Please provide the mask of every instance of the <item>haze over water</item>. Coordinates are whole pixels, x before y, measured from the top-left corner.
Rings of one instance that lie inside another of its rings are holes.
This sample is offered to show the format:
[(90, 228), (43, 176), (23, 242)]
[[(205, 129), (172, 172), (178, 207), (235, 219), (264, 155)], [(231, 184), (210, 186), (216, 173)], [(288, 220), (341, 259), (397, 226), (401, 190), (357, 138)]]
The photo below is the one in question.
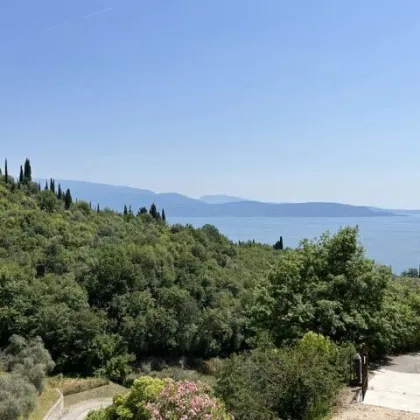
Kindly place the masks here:
[(239, 217), (201, 218), (170, 218), (170, 223), (192, 224), (197, 227), (207, 224), (215, 225), (221, 232), (233, 241), (245, 241), (253, 239), (258, 242), (273, 244), (283, 235), (284, 246), (296, 247), (302, 239), (318, 237), (327, 230), (333, 233), (343, 226), (359, 226), (361, 242), (365, 247), (368, 256), (383, 264), (392, 266), (393, 272), (397, 274), (406, 269), (418, 267), (420, 262), (420, 215), (408, 215), (406, 216), (358, 218), (259, 218), (248, 217), (244, 218)]

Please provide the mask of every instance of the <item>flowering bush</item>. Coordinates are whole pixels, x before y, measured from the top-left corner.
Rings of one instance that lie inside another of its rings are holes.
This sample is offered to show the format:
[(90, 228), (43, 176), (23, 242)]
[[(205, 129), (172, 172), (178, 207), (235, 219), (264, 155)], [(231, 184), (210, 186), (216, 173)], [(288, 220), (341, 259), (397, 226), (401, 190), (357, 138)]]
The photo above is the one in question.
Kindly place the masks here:
[(149, 402), (145, 407), (150, 413), (152, 420), (221, 420), (234, 419), (226, 411), (224, 405), (218, 400), (210, 395), (211, 391), (209, 387), (203, 383), (199, 382), (183, 381), (177, 382), (171, 381), (166, 384), (157, 398), (154, 402)]

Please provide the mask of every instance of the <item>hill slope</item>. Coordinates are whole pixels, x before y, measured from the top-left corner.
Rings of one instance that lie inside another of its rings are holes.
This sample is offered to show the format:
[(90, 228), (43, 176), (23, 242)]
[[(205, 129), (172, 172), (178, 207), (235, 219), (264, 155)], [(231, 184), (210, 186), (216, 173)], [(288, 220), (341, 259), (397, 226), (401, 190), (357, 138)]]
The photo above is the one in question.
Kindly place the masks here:
[(64, 188), (70, 188), (74, 197), (100, 204), (101, 208), (109, 207), (114, 210), (121, 211), (125, 205), (131, 205), (134, 212), (143, 206), (147, 207), (154, 202), (159, 208), (163, 208), (171, 217), (305, 217), (370, 217), (393, 216), (394, 214), (388, 211), (376, 211), (368, 207), (348, 205), (336, 203), (266, 203), (254, 201), (240, 201), (209, 204), (201, 200), (193, 199), (177, 193), (164, 193), (158, 194), (148, 190), (138, 189), (129, 187), (98, 184), (78, 181), (58, 180)]
[[(0, 297), (0, 348), (6, 345), (11, 335), (40, 336), (56, 362), (58, 371), (90, 375), (96, 372), (117, 381), (125, 378), (130, 363), (150, 357), (209, 357), (228, 354), (245, 348), (251, 333), (247, 314), (255, 285), (262, 281), (278, 255), (270, 246), (254, 244), (235, 244), (219, 233), (215, 227), (208, 225), (198, 229), (187, 226), (171, 226), (149, 213), (124, 215), (110, 210), (93, 211), (87, 202), (69, 203), (50, 190), (39, 190), (38, 184), (26, 181), (18, 184), (0, 175)], [(100, 192), (102, 200), (114, 188), (106, 185)], [(173, 202), (183, 202), (185, 197), (167, 194)], [(124, 189), (129, 195), (133, 192), (129, 189)]]

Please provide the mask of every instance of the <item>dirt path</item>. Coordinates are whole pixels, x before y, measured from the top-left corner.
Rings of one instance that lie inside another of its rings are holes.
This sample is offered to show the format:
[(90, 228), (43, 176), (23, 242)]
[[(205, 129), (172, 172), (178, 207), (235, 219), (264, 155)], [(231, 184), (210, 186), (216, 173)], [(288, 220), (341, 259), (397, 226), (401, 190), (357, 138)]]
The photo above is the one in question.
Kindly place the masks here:
[(63, 414), (59, 420), (82, 420), (86, 418), (90, 411), (111, 405), (112, 403), (112, 398), (104, 398), (100, 399), (93, 399), (76, 404), (66, 408)]

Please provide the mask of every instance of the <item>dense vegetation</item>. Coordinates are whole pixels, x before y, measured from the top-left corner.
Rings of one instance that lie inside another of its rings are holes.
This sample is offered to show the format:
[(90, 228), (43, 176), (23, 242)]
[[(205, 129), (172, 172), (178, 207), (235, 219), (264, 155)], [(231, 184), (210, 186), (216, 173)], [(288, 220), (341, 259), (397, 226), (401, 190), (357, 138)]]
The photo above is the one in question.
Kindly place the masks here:
[(10, 339), (9, 345), (0, 354), (0, 418), (3, 420), (15, 420), (23, 416), (25, 419), (35, 406), (35, 398), (37, 393), (41, 393), (43, 389), (45, 375), (53, 370), (54, 364), (49, 353), (45, 348), (41, 340), (37, 338), (28, 341), (19, 336), (13, 335)]
[(262, 281), (264, 274), (275, 261), (275, 253), (270, 246), (246, 244), (238, 246), (229, 241), (212, 226), (195, 229), (190, 226), (169, 226), (162, 217), (153, 216), (157, 209), (152, 205), (150, 212), (140, 209), (136, 216), (128, 209), (120, 214), (109, 210), (92, 210), (87, 202), (66, 202), (65, 197), (71, 197), (69, 190), (60, 199), (54, 185), (42, 190), (24, 175), (20, 183), (14, 182), (9, 175), (0, 177), (0, 346), (6, 345), (11, 335), (40, 336), (57, 364), (56, 371), (89, 375), (99, 371), (115, 380), (122, 380), (127, 373), (129, 364), (150, 357), (209, 357), (229, 354), (247, 347), (247, 339), (252, 336), (249, 317), (255, 286)]
[(30, 339), (40, 337), (56, 363), (55, 372), (84, 375), (102, 375), (121, 382), (146, 359), (189, 360), (229, 357), (218, 370), (216, 391), (237, 419), (249, 419), (249, 413), (263, 413), (265, 419), (316, 419), (329, 409), (340, 383), (346, 381), (352, 348), (366, 342), (373, 358), (387, 353), (420, 349), (420, 284), (417, 277), (394, 277), (391, 270), (368, 259), (359, 242), (357, 228), (345, 228), (333, 236), (327, 234), (313, 241), (306, 240), (296, 249), (283, 249), (282, 238), (274, 247), (251, 242), (234, 244), (209, 225), (196, 229), (190, 226), (170, 225), (154, 205), (134, 211), (128, 205), (119, 213), (74, 200), (69, 190), (64, 191), (51, 180), (44, 188), (32, 181), (32, 171), (29, 160), (23, 165), (18, 181), (14, 181), (6, 169), (0, 179), (0, 347), (6, 347), (14, 334)]

